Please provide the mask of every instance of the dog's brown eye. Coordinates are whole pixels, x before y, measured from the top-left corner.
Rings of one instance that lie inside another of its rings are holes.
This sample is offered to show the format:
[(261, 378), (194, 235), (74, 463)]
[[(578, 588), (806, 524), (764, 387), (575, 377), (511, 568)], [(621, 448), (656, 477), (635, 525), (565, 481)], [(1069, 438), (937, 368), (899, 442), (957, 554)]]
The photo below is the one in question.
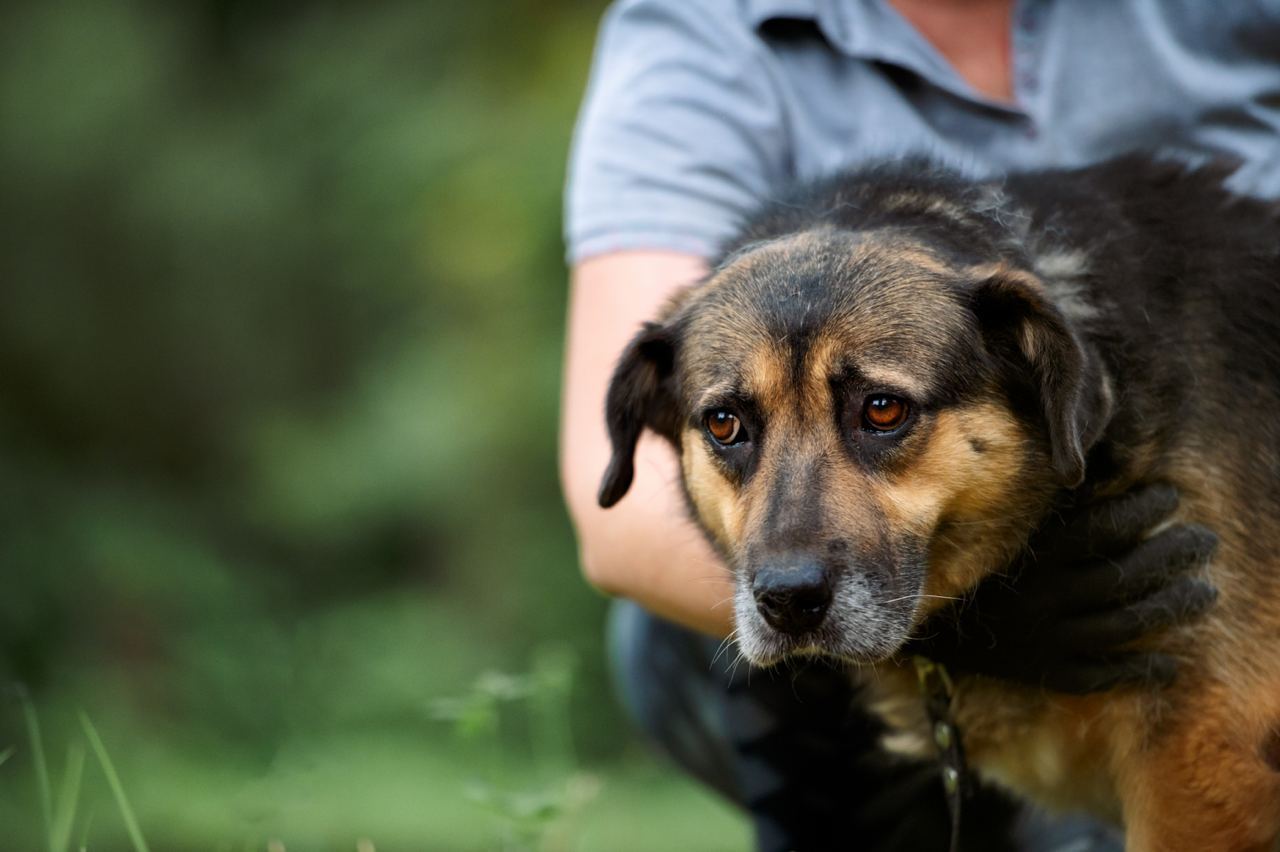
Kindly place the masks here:
[(897, 397), (886, 395), (875, 395), (867, 399), (863, 411), (862, 417), (865, 428), (875, 431), (881, 431), (885, 432), (895, 430), (905, 422), (908, 414), (908, 407), (905, 401)]
[(726, 446), (741, 442), (745, 438), (739, 419), (730, 412), (722, 410), (716, 410), (707, 415), (705, 423), (708, 432), (717, 443)]

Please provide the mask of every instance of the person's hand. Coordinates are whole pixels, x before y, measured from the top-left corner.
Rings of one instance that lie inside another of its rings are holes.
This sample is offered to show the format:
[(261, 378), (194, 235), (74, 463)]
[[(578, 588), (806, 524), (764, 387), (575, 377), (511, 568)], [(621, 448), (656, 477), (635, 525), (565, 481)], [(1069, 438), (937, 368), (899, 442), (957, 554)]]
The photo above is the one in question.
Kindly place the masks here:
[(1084, 694), (1132, 684), (1167, 685), (1176, 675), (1175, 659), (1165, 654), (1132, 648), (1129, 643), (1154, 631), (1199, 619), (1215, 602), (1218, 591), (1197, 572), (1213, 554), (1218, 538), (1207, 528), (1193, 524), (1173, 524), (1150, 538), (1145, 536), (1169, 516), (1179, 503), (1173, 486), (1158, 484), (1139, 487), (1118, 497), (1060, 508), (1032, 538), (1023, 556), (1007, 573), (986, 579), (966, 602), (932, 616), (905, 649), (908, 654), (926, 656), (957, 672), (986, 675), (1067, 693)]

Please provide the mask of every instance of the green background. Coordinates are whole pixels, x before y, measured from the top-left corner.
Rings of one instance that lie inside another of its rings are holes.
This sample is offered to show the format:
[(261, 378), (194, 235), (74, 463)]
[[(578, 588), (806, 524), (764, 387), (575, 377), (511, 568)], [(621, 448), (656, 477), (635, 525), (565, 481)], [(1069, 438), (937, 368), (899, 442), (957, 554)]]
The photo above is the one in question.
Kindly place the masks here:
[[(560, 195), (571, 124), (584, 85), (602, 2), (152, 2), (7, 2), (0, 14), (0, 634), (0, 779), (0, 849), (38, 849), (86, 838), (89, 849), (132, 849), (123, 813), (77, 714), (95, 725), (150, 849), (739, 849), (747, 831), (733, 812), (650, 757), (629, 731), (610, 695), (600, 643), (605, 603), (582, 582), (556, 479), (555, 438), (566, 280), (560, 231)], [(47, 756), (47, 804), (38, 754)]]

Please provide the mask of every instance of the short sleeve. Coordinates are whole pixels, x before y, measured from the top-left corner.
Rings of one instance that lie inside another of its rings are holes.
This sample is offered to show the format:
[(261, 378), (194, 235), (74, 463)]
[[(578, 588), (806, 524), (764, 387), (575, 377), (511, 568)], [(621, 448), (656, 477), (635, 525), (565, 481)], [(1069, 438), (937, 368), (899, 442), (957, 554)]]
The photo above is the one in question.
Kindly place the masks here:
[(737, 14), (738, 4), (722, 0), (625, 0), (612, 6), (603, 20), (587, 91), (575, 131), (566, 187), (565, 233), (570, 263), (600, 253), (625, 249), (670, 249), (711, 256), (732, 232), (741, 216), (784, 176), (788, 160), (782, 104), (770, 75), (764, 46)]

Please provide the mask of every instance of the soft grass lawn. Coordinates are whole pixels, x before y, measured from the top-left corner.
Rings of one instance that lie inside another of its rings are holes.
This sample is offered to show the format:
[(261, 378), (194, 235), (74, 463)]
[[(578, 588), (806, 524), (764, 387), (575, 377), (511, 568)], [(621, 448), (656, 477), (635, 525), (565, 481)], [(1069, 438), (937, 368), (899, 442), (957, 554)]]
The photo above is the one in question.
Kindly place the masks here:
[[(249, 630), (212, 629), (207, 639), (188, 631), (179, 664), (142, 677), (136, 669), (87, 665), (64, 675), (65, 691), (0, 707), (38, 718), (41, 734), (11, 723), (0, 751), (14, 750), (0, 765), (0, 850), (76, 850), (83, 835), (90, 850), (138, 850), (127, 831), (118, 790), (123, 790), (149, 850), (356, 850), (441, 850), (537, 849), (541, 852), (626, 852), (630, 850), (737, 850), (750, 848), (747, 825), (731, 808), (635, 744), (618, 747), (627, 735), (616, 720), (606, 725), (607, 697), (578, 676), (574, 653), (556, 644), (530, 648), (510, 674), (501, 674), (458, 612), (419, 597), (370, 598), (312, 616), (283, 638)], [(519, 822), (478, 795), (544, 812), (533, 820), (535, 842), (512, 844)], [(97, 733), (120, 782), (114, 787), (79, 711)], [(581, 746), (611, 730), (615, 741), (611, 752)], [(580, 795), (556, 802), (571, 777)], [(44, 769), (38, 769), (33, 740), (43, 742)], [(420, 651), (425, 636), (433, 637), (431, 655)]]
[[(262, 772), (223, 763), (208, 755), (196, 763), (144, 743), (106, 743), (122, 765), (121, 778), (150, 849), (416, 850), (441, 852), (521, 848), (504, 845), (503, 821), (467, 795), (477, 765), (464, 752), (425, 740), (418, 743), (380, 733), (285, 747)], [(612, 766), (587, 770), (596, 793), (574, 812), (551, 823), (539, 847), (550, 852), (621, 852), (665, 849), (742, 850), (750, 847), (747, 825), (730, 807), (656, 760), (636, 754)], [(13, 757), (0, 767), (0, 823), (4, 849), (37, 849), (46, 846), (34, 797), (35, 780), (32, 764), (21, 743)], [(91, 813), (87, 849), (126, 850), (134, 848), (99, 768), (91, 761), (87, 763), (74, 840)], [(513, 790), (536, 790), (548, 783), (524, 766), (506, 769), (500, 785)], [(51, 770), (56, 776), (62, 762), (50, 759)]]
[(719, 798), (681, 778), (668, 769), (649, 766), (631, 768), (607, 775), (599, 800), (586, 811), (576, 849), (585, 850), (627, 850), (684, 849), (711, 852), (750, 849), (751, 839), (746, 821)]

